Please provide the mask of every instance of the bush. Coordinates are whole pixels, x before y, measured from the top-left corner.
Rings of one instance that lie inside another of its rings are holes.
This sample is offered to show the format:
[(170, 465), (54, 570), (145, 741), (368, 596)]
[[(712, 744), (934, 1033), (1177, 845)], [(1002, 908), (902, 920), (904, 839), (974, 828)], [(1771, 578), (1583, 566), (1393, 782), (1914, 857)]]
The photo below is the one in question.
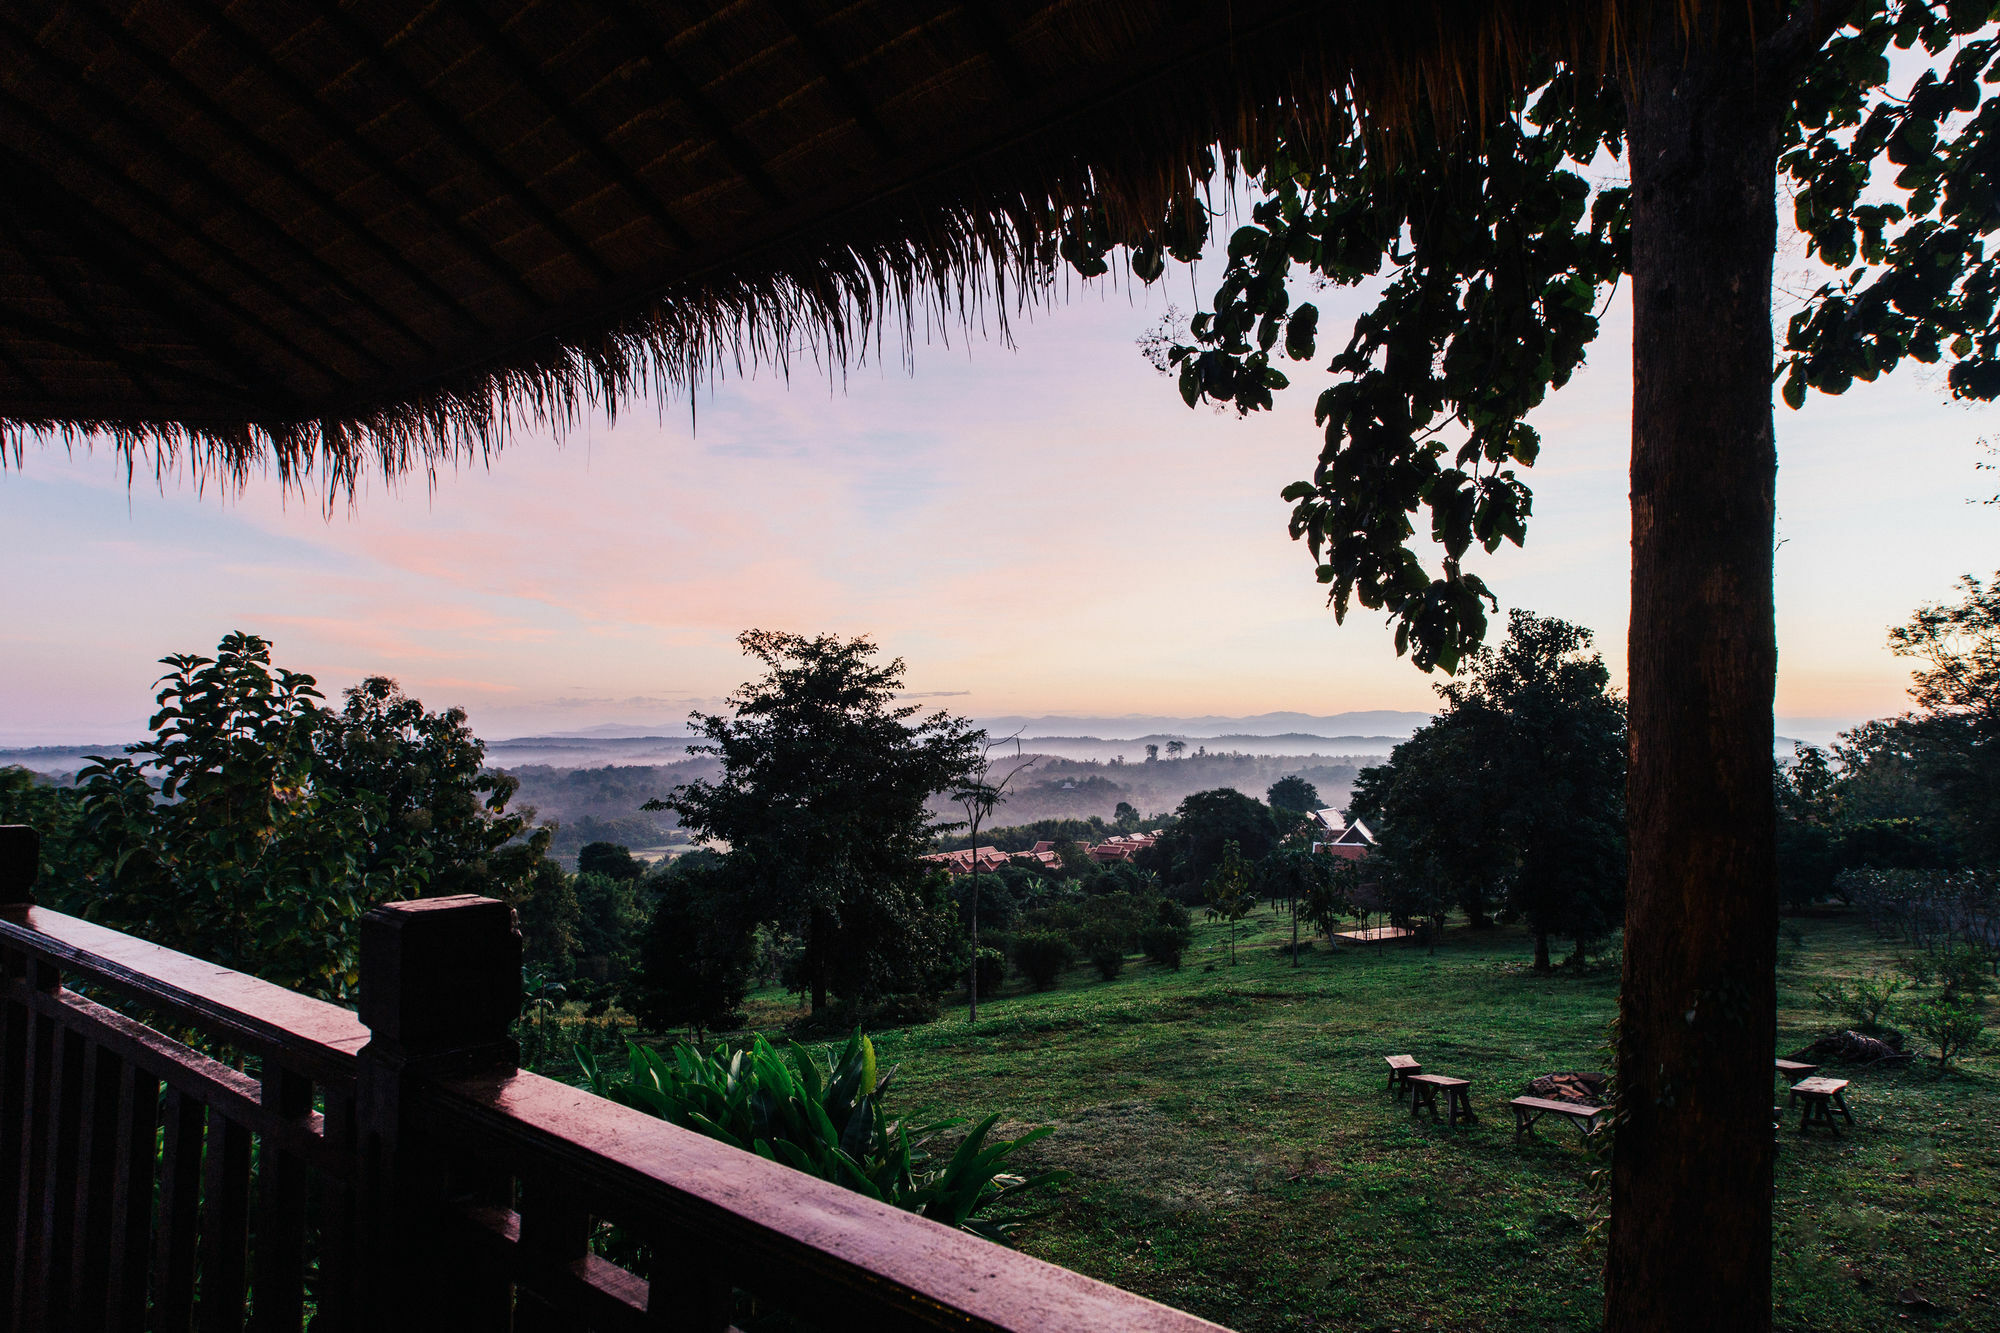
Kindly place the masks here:
[(1947, 1071), (1959, 1057), (1977, 1050), (1983, 1042), (1983, 1022), (1974, 1004), (1939, 998), (1915, 1006), (1908, 1016), (1912, 1029), (1927, 1043), (1936, 1048), (1939, 1073)]
[(1992, 979), (1991, 967), (1980, 951), (1956, 941), (1948, 941), (1939, 947), (1904, 961), (1901, 965), (1917, 984), (1939, 987), (1938, 999), (1950, 1005), (1965, 1000), (1975, 1007), (1990, 987)]
[(1096, 928), (1086, 933), (1083, 943), (1085, 956), (1103, 980), (1110, 981), (1116, 978), (1122, 970), (1125, 960), (1125, 952), (1122, 942), (1112, 929)]
[(1053, 1132), (1042, 1126), (1012, 1140), (987, 1139), (1000, 1117), (992, 1114), (972, 1128), (955, 1154), (941, 1162), (925, 1151), (929, 1143), (959, 1120), (913, 1125), (888, 1117), (883, 1105), (894, 1071), (879, 1074), (873, 1045), (857, 1030), (838, 1058), (825, 1067), (796, 1042), (789, 1046), (789, 1061), (759, 1036), (737, 1050), (721, 1043), (706, 1051), (683, 1044), (667, 1053), (628, 1043), (628, 1064), (622, 1076), (613, 1076), (584, 1049), (576, 1053), (592, 1091), (640, 1111), (948, 1225), (1001, 1242), (1024, 1217), (1013, 1209), (1014, 1197), (1068, 1177), (1069, 1172), (1049, 1172), (1025, 1179), (996, 1169), (1011, 1153)]
[(1881, 973), (1857, 978), (1851, 983), (1831, 982), (1815, 989), (1815, 1002), (1825, 1011), (1852, 1022), (1859, 1031), (1879, 1032), (1884, 1017), (1895, 998), (1908, 987), (1908, 981)]
[(1052, 988), (1061, 973), (1074, 959), (1074, 948), (1068, 936), (1052, 931), (1040, 930), (1025, 932), (1016, 937), (1014, 948), (1014, 964), (1038, 991)]
[(1149, 927), (1141, 934), (1141, 946), (1146, 957), (1163, 966), (1176, 970), (1182, 966), (1183, 957), (1192, 944), (1192, 930), (1188, 927), (1161, 924)]
[(983, 996), (997, 993), (1004, 983), (1006, 970), (1006, 957), (999, 949), (982, 947), (976, 953), (975, 968), (978, 993)]

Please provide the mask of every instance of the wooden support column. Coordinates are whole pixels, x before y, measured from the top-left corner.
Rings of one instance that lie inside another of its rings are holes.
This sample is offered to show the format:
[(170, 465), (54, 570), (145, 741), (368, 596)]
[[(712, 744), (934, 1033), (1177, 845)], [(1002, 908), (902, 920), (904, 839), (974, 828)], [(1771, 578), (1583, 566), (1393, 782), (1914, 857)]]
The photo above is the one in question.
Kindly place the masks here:
[(506, 1328), (509, 1296), (505, 1282), (482, 1281), (464, 1270), (446, 1211), (454, 1195), (504, 1190), (506, 1181), (471, 1181), (453, 1160), (453, 1145), (428, 1140), (418, 1111), (426, 1079), (517, 1068), (519, 1051), (509, 1032), (521, 1006), (521, 940), (513, 911), (500, 901), (470, 895), (392, 903), (374, 909), (361, 920), (360, 1014), (372, 1040), (360, 1051), (356, 1114), (362, 1172), (360, 1267), (365, 1327), (386, 1332), (441, 1327)]

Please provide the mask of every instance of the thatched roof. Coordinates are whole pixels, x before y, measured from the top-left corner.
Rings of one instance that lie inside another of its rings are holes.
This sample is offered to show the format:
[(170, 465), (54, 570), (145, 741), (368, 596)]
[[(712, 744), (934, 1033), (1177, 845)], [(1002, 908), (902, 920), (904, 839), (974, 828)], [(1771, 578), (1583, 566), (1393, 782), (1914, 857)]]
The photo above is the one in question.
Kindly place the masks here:
[(1324, 116), (1330, 92), (1349, 90), (1378, 112), (1406, 104), (1420, 90), (1465, 97), (1542, 35), (1495, 16), (1602, 38), (1613, 2), (1496, 6), (1426, 0), (1364, 6), (1302, 0), (488, 0), (419, 7), (383, 0), (16, 1), (0, 8), (0, 437), (18, 457), (24, 435), (96, 433), (122, 447), (234, 476), (263, 458), (322, 486), (494, 447), (510, 420), (554, 423), (754, 361), (839, 363), (884, 340), (880, 320), (995, 320), (1038, 292), (1035, 258), (1053, 206), (1096, 199), (1123, 229), (1143, 225), (1204, 175), (1209, 146), (1247, 144), (1286, 109)]

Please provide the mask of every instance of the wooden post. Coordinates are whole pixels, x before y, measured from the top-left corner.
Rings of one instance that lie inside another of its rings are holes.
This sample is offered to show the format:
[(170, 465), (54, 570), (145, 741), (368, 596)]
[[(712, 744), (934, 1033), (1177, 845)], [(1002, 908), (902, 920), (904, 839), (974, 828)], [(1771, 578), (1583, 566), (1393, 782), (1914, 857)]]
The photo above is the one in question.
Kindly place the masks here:
[(360, 1017), (372, 1036), (359, 1055), (356, 1113), (362, 1174), (359, 1280), (364, 1290), (360, 1326), (382, 1331), (444, 1327), (507, 1327), (507, 1285), (477, 1280), (453, 1245), (444, 1210), (452, 1193), (481, 1192), (453, 1169), (451, 1146), (426, 1141), (416, 1113), (426, 1079), (518, 1067), (518, 1049), (509, 1032), (521, 1006), (521, 939), (512, 910), (503, 902), (469, 895), (393, 903), (374, 908), (361, 921)]
[(39, 869), (41, 839), (37, 829), (23, 825), (0, 825), (0, 905), (33, 904), (32, 891)]

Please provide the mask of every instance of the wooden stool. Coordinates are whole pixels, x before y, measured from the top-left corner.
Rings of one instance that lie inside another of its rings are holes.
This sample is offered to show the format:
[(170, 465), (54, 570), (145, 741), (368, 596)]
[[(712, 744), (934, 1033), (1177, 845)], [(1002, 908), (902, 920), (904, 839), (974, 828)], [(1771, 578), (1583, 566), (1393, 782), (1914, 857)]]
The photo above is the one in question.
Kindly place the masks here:
[(1818, 1077), (1803, 1079), (1791, 1088), (1791, 1104), (1803, 1104), (1804, 1108), (1799, 1126), (1799, 1133), (1806, 1133), (1813, 1124), (1824, 1124), (1838, 1132), (1840, 1126), (1833, 1116), (1836, 1110), (1851, 1127), (1854, 1119), (1844, 1100), (1844, 1092), (1849, 1080)]
[(1411, 1114), (1414, 1118), (1427, 1108), (1434, 1122), (1439, 1119), (1437, 1096), (1440, 1090), (1445, 1092), (1449, 1125), (1455, 1127), (1461, 1123), (1477, 1123), (1477, 1118), (1469, 1103), (1469, 1080), (1424, 1074), (1405, 1075), (1404, 1081), (1412, 1090)]
[(1401, 1094), (1399, 1087), (1408, 1077), (1422, 1072), (1422, 1065), (1412, 1056), (1406, 1054), (1385, 1056), (1384, 1058), (1389, 1068), (1387, 1090), (1396, 1093), (1400, 1099)]
[(1818, 1065), (1783, 1059), (1774, 1060), (1776, 1072), (1791, 1083), (1815, 1075)]

